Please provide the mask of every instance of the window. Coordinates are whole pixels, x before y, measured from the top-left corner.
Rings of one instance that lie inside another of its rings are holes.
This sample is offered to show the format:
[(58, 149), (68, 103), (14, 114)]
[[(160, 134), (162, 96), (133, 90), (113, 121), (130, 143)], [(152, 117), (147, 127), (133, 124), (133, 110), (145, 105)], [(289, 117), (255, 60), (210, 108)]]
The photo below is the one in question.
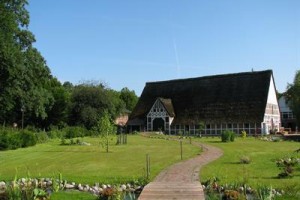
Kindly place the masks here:
[(169, 121), (169, 117), (166, 117), (165, 120), (168, 124)]
[(293, 113), (291, 112), (283, 112), (281, 113), (282, 119), (294, 119)]
[(249, 128), (249, 123), (245, 123), (244, 126), (244, 128)]
[(149, 116), (148, 121), (149, 122), (151, 122), (151, 118)]
[(228, 129), (231, 129), (232, 128), (232, 124), (230, 123), (228, 123), (227, 126)]
[(211, 128), (210, 124), (206, 124), (206, 129), (210, 129)]

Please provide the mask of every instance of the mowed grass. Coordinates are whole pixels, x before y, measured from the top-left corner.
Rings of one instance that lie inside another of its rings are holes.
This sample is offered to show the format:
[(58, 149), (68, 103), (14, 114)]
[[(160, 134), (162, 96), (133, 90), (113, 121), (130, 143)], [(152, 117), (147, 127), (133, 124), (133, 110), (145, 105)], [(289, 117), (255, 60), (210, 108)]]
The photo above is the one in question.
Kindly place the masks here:
[[(227, 143), (221, 143), (219, 138), (211, 139), (213, 138), (206, 138), (204, 139), (198, 139), (202, 142), (221, 148), (224, 152), (223, 157), (203, 167), (200, 173), (200, 180), (203, 181), (213, 177), (218, 177), (223, 184), (228, 183), (247, 183), (253, 187), (262, 186), (260, 185), (271, 186), (274, 188), (282, 188), (296, 186), (296, 185), (300, 186), (300, 168), (295, 169), (294, 178), (278, 179), (277, 175), (281, 172), (276, 165), (275, 161), (280, 158), (290, 155), (296, 150), (300, 148), (300, 142), (268, 142), (253, 138), (241, 139), (243, 138), (237, 138), (235, 142)], [(252, 159), (250, 164), (240, 164), (240, 156), (248, 156)]]
[[(105, 150), (99, 144), (99, 138), (91, 138), (87, 137), (82, 140), (91, 144), (91, 146), (82, 146), (76, 145), (64, 146), (60, 145), (60, 140), (53, 140), (44, 144), (39, 144), (34, 147), (0, 152), (0, 180), (13, 180), (16, 174), (19, 177), (28, 177), (45, 178), (58, 177), (58, 173), (62, 173), (63, 179), (84, 184), (94, 184), (95, 182), (112, 184), (115, 183), (122, 183), (135, 180), (145, 175), (146, 158), (146, 154), (150, 154), (151, 166), (151, 180), (161, 171), (172, 164), (180, 161), (180, 146), (178, 141), (174, 141), (159, 139), (152, 139), (137, 135), (128, 136), (128, 145), (110, 145), (110, 153), (105, 153)], [(196, 156), (201, 151), (197, 147), (184, 143), (183, 148), (183, 158), (185, 159)]]

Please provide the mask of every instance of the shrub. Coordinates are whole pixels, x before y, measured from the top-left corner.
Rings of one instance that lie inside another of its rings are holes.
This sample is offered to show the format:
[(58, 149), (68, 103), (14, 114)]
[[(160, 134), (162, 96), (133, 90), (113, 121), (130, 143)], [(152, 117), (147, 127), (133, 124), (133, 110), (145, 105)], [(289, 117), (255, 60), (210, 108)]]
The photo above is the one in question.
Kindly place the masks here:
[(36, 135), (38, 144), (39, 143), (43, 143), (47, 142), (49, 138), (46, 132), (40, 132), (36, 133)]
[(21, 148), (22, 147), (27, 147), (36, 145), (37, 141), (37, 139), (36, 134), (28, 130), (22, 130), (20, 133), (21, 138), (22, 142)]
[(241, 156), (240, 159), (240, 163), (243, 164), (250, 164), (251, 162), (251, 158), (248, 156)]
[(241, 130), (241, 136), (242, 138), (246, 138), (247, 137), (247, 133), (244, 129), (242, 132)]
[(68, 145), (68, 144), (65, 138), (63, 138), (65, 137), (61, 138), (61, 145)]
[(296, 166), (299, 164), (300, 160), (299, 158), (293, 157), (289, 157), (287, 158), (283, 158), (276, 161), (276, 164), (279, 169), (281, 169), (282, 172), (278, 174), (278, 177), (281, 178), (291, 177), (293, 176), (293, 172)]
[(21, 148), (22, 146), (22, 140), (19, 133), (15, 131), (12, 131), (6, 134), (7, 140), (6, 139), (8, 147), (7, 149), (14, 149)]
[(57, 130), (53, 129), (55, 130), (52, 130), (48, 132), (47, 133), (48, 137), (52, 139), (58, 138), (62, 138), (65, 137), (65, 132), (61, 130), (55, 129)]
[(13, 129), (3, 129), (1, 130), (0, 131), (0, 150), (6, 150), (15, 149), (23, 147), (34, 146), (37, 142), (37, 138), (35, 133), (25, 129), (26, 130), (17, 131), (19, 130)]
[(221, 141), (224, 142), (231, 142), (229, 141), (233, 142), (235, 139), (235, 134), (234, 132), (229, 130), (226, 130), (222, 132), (221, 137)]
[(136, 131), (133, 131), (132, 134), (134, 135), (136, 135), (140, 132)]
[(82, 137), (86, 135), (86, 129), (82, 127), (77, 126), (75, 127), (68, 127), (63, 129), (65, 132), (65, 137), (70, 139), (71, 138)]

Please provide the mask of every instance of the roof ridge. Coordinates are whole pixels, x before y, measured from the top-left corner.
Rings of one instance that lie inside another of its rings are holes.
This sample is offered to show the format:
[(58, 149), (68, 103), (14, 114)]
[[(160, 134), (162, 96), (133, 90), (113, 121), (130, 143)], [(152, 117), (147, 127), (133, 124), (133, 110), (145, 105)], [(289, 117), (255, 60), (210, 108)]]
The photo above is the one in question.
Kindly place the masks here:
[(151, 84), (156, 84), (172, 82), (178, 82), (191, 80), (207, 79), (211, 79), (227, 77), (237, 76), (253, 74), (268, 73), (273, 73), (271, 69), (267, 69), (269, 70), (256, 71), (244, 72), (233, 73), (223, 74), (212, 75), (197, 77), (187, 78), (177, 79), (173, 79), (161, 81), (146, 82), (146, 85)]

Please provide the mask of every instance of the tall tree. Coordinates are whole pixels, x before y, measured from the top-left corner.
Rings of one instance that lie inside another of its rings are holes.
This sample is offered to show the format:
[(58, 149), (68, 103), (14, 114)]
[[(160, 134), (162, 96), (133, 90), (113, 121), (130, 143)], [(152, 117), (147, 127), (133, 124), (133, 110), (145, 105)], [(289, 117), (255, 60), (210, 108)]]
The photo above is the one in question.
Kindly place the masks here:
[(49, 90), (53, 96), (53, 103), (52, 105), (47, 107), (46, 111), (47, 113), (47, 117), (42, 121), (43, 127), (47, 128), (51, 125), (58, 126), (58, 128), (62, 128), (67, 124), (70, 105), (70, 100), (71, 92), (70, 90), (65, 88), (56, 78), (53, 78), (50, 83), (49, 88)]
[(43, 119), (47, 116), (46, 107), (53, 105), (53, 95), (47, 90), (47, 86), (52, 77), (44, 59), (38, 51), (38, 50), (31, 45), (35, 42), (34, 35), (28, 30), (29, 20), (29, 14), (25, 7), (27, 4), (27, 0), (0, 0), (0, 83), (0, 121), (9, 123), (18, 121), (20, 122), (21, 116), (21, 112), (25, 113), (25, 120), (35, 116)]
[(298, 128), (300, 125), (300, 70), (298, 70), (295, 75), (293, 83), (288, 85), (286, 95), (288, 102), (295, 116), (296, 116)]
[(119, 98), (118, 93), (112, 90), (107, 88), (102, 84), (98, 84), (96, 85), (87, 83), (89, 84), (82, 84), (74, 87), (71, 97), (71, 107), (70, 124), (75, 125), (83, 125), (90, 130), (92, 127), (97, 125), (98, 120), (103, 114), (106, 109), (110, 117), (111, 118), (115, 118), (119, 114), (122, 107), (123, 107)]
[(131, 111), (133, 110), (138, 100), (138, 99), (137, 95), (136, 95), (134, 90), (130, 90), (126, 87), (122, 89), (120, 93), (120, 97), (124, 102), (126, 106), (126, 110), (127, 109)]

